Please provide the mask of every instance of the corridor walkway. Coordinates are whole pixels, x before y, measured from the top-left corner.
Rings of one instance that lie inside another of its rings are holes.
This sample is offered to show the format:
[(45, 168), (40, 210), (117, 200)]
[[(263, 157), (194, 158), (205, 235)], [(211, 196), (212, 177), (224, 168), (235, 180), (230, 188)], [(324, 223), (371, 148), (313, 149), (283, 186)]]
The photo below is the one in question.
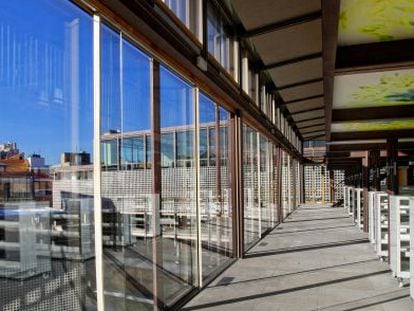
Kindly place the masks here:
[(313, 310), (381, 310), (404, 311), (413, 310), (409, 296), (409, 288), (399, 288), (397, 282), (392, 276), (387, 264), (378, 261), (366, 235), (358, 230), (342, 208), (324, 207), (320, 206), (303, 206), (293, 213), (287, 220), (251, 249), (246, 258), (238, 261), (221, 275), (187, 305), (183, 310), (255, 310), (262, 311), (273, 310), (294, 311)]

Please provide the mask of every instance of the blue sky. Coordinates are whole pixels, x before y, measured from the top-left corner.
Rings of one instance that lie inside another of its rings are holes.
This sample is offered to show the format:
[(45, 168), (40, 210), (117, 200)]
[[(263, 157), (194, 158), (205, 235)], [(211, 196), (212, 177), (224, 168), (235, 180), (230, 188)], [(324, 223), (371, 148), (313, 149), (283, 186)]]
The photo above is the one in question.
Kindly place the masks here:
[[(17, 142), (19, 149), (27, 154), (35, 152), (45, 156), (49, 164), (56, 164), (62, 151), (91, 151), (92, 147), (92, 25), (91, 18), (67, 1), (34, 0), (19, 0), (17, 1), (2, 1), (0, 5), (0, 38), (3, 49), (0, 55), (0, 103), (1, 107), (0, 142), (13, 141)], [(72, 52), (80, 62), (75, 68), (68, 48), (78, 46), (77, 42), (83, 42), (78, 53)], [(70, 33), (77, 33), (73, 29), (75, 21), (79, 22), (79, 39), (71, 38)], [(78, 83), (71, 83), (71, 76), (79, 76)], [(75, 123), (80, 131), (73, 131)], [(76, 94), (79, 100), (71, 95)], [(78, 70), (77, 74), (71, 68)]]
[[(93, 123), (92, 64), (92, 18), (73, 4), (65, 0), (17, 0), (15, 1), (1, 1), (0, 6), (0, 102), (1, 107), (0, 142), (16, 141), (20, 150), (26, 154), (37, 153), (45, 157), (47, 164), (58, 164), (61, 152), (75, 152), (84, 151), (92, 153)], [(121, 38), (119, 34), (104, 25), (101, 36), (102, 48), (101, 63), (102, 91), (101, 95), (102, 125), (101, 131), (118, 130), (125, 132), (150, 129), (150, 59), (136, 47)], [(161, 65), (161, 127), (189, 125), (194, 123), (193, 95), (191, 86)], [(203, 94), (200, 99), (200, 122), (212, 122), (215, 118), (213, 102)], [(225, 114), (221, 113), (220, 119), (226, 118)]]

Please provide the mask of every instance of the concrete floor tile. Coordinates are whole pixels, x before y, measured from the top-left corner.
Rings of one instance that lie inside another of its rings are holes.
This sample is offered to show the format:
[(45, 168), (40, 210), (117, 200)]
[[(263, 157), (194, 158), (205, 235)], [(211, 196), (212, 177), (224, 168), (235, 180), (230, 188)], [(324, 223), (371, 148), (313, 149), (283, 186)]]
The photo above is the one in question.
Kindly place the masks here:
[[(387, 297), (400, 289), (388, 270), (388, 264), (377, 261), (372, 245), (366, 241), (367, 235), (356, 228), (341, 208), (322, 208), (318, 207), (303, 207), (294, 212), (286, 221), (280, 225), (248, 252), (247, 258), (238, 261), (223, 273), (187, 305), (192, 310), (281, 310), (286, 311), (319, 310), (343, 310), (346, 305), (361, 306), (368, 304), (362, 310), (378, 310), (407, 311), (414, 310), (408, 297), (397, 299), (393, 298), (387, 301)], [(217, 286), (223, 277), (232, 278), (227, 286)]]

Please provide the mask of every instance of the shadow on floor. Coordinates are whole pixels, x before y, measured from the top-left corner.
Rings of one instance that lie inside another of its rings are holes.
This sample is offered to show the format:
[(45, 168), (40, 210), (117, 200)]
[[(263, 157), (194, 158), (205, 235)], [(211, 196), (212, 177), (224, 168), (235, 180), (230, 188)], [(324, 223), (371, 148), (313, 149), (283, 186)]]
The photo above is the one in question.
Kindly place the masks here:
[(367, 259), (369, 260), (365, 260), (352, 262), (342, 264), (334, 265), (318, 268), (299, 271), (297, 272), (287, 273), (276, 275), (259, 278), (245, 280), (232, 282), (233, 278), (224, 277), (224, 282), (220, 281), (216, 285), (208, 287), (210, 288), (219, 287), (225, 287), (239, 284), (246, 283), (255, 282), (270, 279), (276, 278), (296, 275), (309, 273), (326, 270), (343, 267), (356, 265), (366, 263), (373, 262), (377, 262), (377, 259)]
[(326, 243), (299, 246), (297, 247), (285, 248), (268, 251), (258, 252), (253, 252), (246, 254), (244, 258), (250, 258), (275, 255), (296, 252), (309, 251), (319, 249), (339, 247), (343, 246), (352, 245), (356, 244), (369, 243), (369, 238), (363, 238), (361, 239), (349, 240), (341, 241), (337, 241)]
[(351, 219), (347, 216), (343, 217), (336, 217), (326, 218), (312, 219), (294, 220), (287, 219), (284, 223), (293, 223), (302, 222), (319, 221), (331, 220), (344, 219)]
[(250, 300), (263, 298), (271, 296), (285, 294), (298, 291), (306, 290), (329, 285), (361, 279), (383, 274), (388, 273), (392, 270), (389, 269), (379, 271), (365, 274), (361, 274), (356, 276), (341, 278), (333, 280), (321, 282), (314, 283), (312, 284), (274, 291), (258, 294), (245, 296), (219, 301), (208, 303), (201, 304), (184, 308), (182, 309), (188, 311), (192, 310), (196, 310), (205, 308), (221, 306)]
[(354, 300), (339, 304), (332, 305), (316, 309), (314, 311), (318, 310), (319, 311), (334, 311), (339, 310), (344, 311), (359, 310), (363, 310), (367, 308), (387, 303), (394, 301), (408, 298), (410, 296), (408, 290), (399, 290), (395, 291), (384, 294), (376, 295), (360, 299)]
[[(317, 228), (302, 230), (295, 230), (291, 231), (277, 232), (268, 234), (268, 236), (278, 235), (289, 234), (299, 233), (316, 231), (331, 230), (335, 229), (344, 228), (355, 227), (354, 223), (350, 225), (336, 226), (325, 227), (321, 228)], [(284, 228), (279, 229), (280, 230)]]

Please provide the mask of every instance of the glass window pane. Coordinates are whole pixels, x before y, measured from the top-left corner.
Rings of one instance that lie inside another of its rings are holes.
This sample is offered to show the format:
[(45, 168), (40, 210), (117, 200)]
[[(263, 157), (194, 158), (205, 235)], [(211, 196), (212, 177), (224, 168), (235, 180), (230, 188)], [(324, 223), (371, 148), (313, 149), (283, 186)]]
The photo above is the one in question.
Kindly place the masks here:
[(152, 139), (150, 135), (146, 135), (145, 138), (145, 152), (146, 164), (146, 168), (149, 169), (151, 168), (152, 158), (152, 152), (151, 147)]
[(151, 137), (148, 133), (150, 129), (150, 85), (150, 58), (126, 40), (121, 35), (103, 24), (101, 35), (101, 55), (102, 63), (101, 72), (102, 86), (101, 93), (102, 124), (101, 133), (102, 157), (104, 164), (118, 164), (107, 170), (103, 168), (101, 177), (103, 232), (104, 297), (106, 310), (145, 309), (152, 308), (153, 302), (149, 297), (153, 291), (152, 238), (152, 220), (151, 171), (144, 166), (144, 154), (148, 164), (151, 160)]
[[(232, 228), (230, 192), (229, 171), (226, 164), (215, 165), (216, 161), (214, 154), (209, 165), (201, 165), (200, 174), (200, 195), (202, 250), (202, 273), (204, 278), (211, 276), (227, 263), (232, 253)], [(199, 105), (200, 132), (203, 128), (206, 137), (207, 133), (206, 127), (210, 125), (210, 148), (216, 144), (215, 128), (219, 126), (219, 121), (217, 117), (218, 106), (204, 94), (200, 94)], [(220, 148), (220, 153), (227, 154), (227, 148)], [(228, 125), (224, 120), (220, 125), (225, 129)], [(203, 142), (200, 138), (200, 154), (203, 146)], [(203, 163), (203, 158), (200, 157), (201, 164)], [(224, 109), (223, 114), (228, 114)], [(220, 146), (224, 145), (220, 141)]]
[(260, 238), (261, 234), (261, 222), (259, 210), (259, 200), (258, 193), (259, 195), (258, 182), (259, 175), (258, 166), (258, 143), (257, 145), (258, 134), (255, 130), (244, 124), (243, 125), (243, 174), (244, 196), (244, 229), (245, 247), (247, 248)]
[(136, 137), (130, 138), (123, 138), (121, 146), (121, 165), (126, 169), (135, 169), (144, 167), (144, 135)]
[[(176, 137), (177, 168), (171, 167), (162, 168), (161, 175), (162, 182), (161, 197), (161, 207), (159, 224), (160, 234), (159, 243), (162, 256), (158, 262), (162, 270), (162, 282), (158, 284), (161, 297), (164, 303), (170, 305), (194, 288), (197, 281), (196, 248), (197, 225), (196, 220), (196, 179), (194, 144), (194, 97), (193, 88), (165, 67), (160, 67), (160, 114), (162, 132), (177, 130)], [(168, 153), (168, 147), (162, 143), (161, 148), (162, 153)]]
[(200, 144), (199, 148), (200, 154), (200, 165), (203, 166), (207, 166), (208, 164), (208, 143), (207, 130), (206, 128), (202, 128), (202, 124), (200, 124)]
[(210, 161), (210, 165), (215, 165), (216, 161), (216, 131), (215, 127), (210, 127), (209, 130), (209, 149)]
[(0, 126), (0, 245), (0, 304), (3, 310), (96, 310), (95, 291), (94, 213), (93, 160), (92, 40), (93, 18), (69, 1), (56, 0), (22, 1), (0, 1), (0, 96), (2, 120)]
[(233, 46), (233, 39), (227, 33), (225, 24), (223, 19), (217, 11), (217, 10), (211, 2), (208, 2), (207, 23), (207, 45), (209, 53), (217, 60), (230, 75), (233, 75), (234, 71)]
[(177, 156), (177, 165), (180, 166), (192, 166), (192, 162), (194, 157), (194, 152), (193, 148), (194, 142), (193, 140), (194, 134), (192, 130), (190, 131), (183, 131), (177, 132), (177, 144), (176, 148)]
[(162, 167), (173, 167), (174, 165), (174, 133), (162, 133), (161, 138), (161, 146), (162, 151), (161, 156), (161, 163)]
[(101, 147), (101, 157), (103, 168), (104, 170), (113, 169), (117, 169), (118, 165), (118, 140), (114, 139), (109, 139), (111, 140), (106, 140), (102, 142)]
[(194, 33), (196, 32), (196, 24), (197, 20), (202, 17), (197, 16), (197, 6), (200, 2), (192, 0), (165, 0), (166, 5), (170, 8), (182, 23), (190, 30)]

